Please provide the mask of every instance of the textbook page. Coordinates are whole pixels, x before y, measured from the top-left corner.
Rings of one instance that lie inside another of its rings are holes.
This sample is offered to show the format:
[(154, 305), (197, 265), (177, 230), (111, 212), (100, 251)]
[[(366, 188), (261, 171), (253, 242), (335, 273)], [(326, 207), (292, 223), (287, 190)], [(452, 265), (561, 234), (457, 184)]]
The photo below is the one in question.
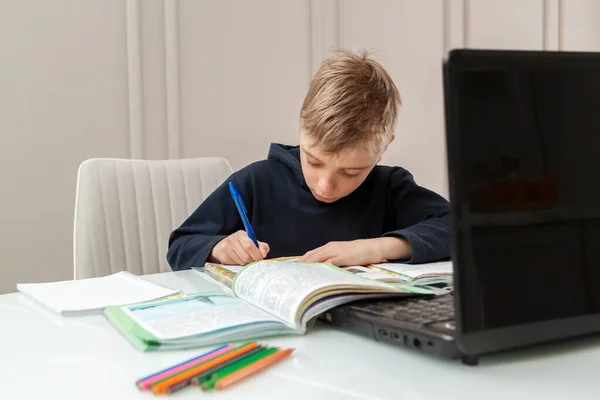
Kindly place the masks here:
[(282, 322), (273, 316), (235, 297), (221, 293), (214, 293), (210, 294), (198, 294), (156, 302), (122, 307), (125, 313), (148, 332), (161, 341), (177, 341), (184, 343), (183, 339), (206, 335), (227, 335), (228, 331), (245, 327), (249, 328), (254, 325), (254, 330), (258, 333), (267, 326), (275, 325), (281, 328), (286, 328)]
[[(208, 262), (204, 264), (206, 265), (212, 265), (222, 269), (231, 274), (235, 275), (241, 271), (245, 266), (236, 265), (232, 265), (215, 263), (210, 263)], [(194, 269), (199, 269), (197, 268), (196, 268)]]
[[(192, 269), (199, 273), (205, 274), (209, 276), (220, 284), (227, 288), (228, 291), (231, 291), (233, 285), (233, 281), (236, 275), (243, 270), (246, 266), (215, 263), (206, 261), (203, 267), (193, 267)], [(298, 257), (281, 257), (272, 259), (258, 261), (261, 262), (270, 262), (282, 260), (290, 261), (294, 261), (298, 260)]]
[(344, 271), (350, 272), (356, 275), (364, 278), (387, 283), (393, 282), (402, 283), (406, 281), (397, 276), (395, 276), (389, 273), (380, 272), (371, 268), (363, 266), (350, 266), (348, 267), (343, 267)]
[(335, 267), (322, 263), (302, 263), (286, 260), (287, 261), (258, 262), (250, 265), (237, 275), (233, 285), (236, 296), (267, 311), (285, 321), (290, 325), (300, 329), (301, 318), (304, 311), (303, 304), (308, 298), (313, 302), (318, 301), (320, 297), (315, 294), (340, 294), (344, 292), (385, 293), (396, 293), (400, 291), (384, 283), (368, 280), (343, 271)]
[(373, 266), (387, 270), (413, 279), (425, 276), (451, 276), (453, 273), (453, 265), (451, 261), (445, 262), (438, 262), (419, 264), (386, 263), (373, 264)]

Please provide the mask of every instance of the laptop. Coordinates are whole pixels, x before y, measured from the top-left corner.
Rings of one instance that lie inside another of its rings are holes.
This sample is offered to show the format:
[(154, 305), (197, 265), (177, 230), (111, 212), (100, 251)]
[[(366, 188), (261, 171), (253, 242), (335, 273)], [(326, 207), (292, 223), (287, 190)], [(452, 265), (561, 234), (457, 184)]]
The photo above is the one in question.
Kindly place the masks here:
[(450, 51), (443, 64), (447, 156), (453, 237), (454, 287), (452, 293), (428, 298), (355, 302), (329, 311), (323, 317), (333, 325), (383, 341), (444, 357), (461, 358), (465, 364), (476, 365), (481, 356), (495, 352), (600, 332), (600, 53), (528, 51), (474, 50), (461, 49)]

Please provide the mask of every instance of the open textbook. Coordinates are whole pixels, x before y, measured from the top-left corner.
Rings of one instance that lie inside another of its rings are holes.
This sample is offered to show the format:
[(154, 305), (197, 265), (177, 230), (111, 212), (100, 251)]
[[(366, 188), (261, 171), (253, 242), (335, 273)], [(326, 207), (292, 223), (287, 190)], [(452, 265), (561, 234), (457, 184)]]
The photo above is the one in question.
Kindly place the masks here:
[(224, 293), (194, 294), (175, 296), (168, 299), (107, 308), (104, 313), (114, 325), (133, 345), (142, 350), (173, 349), (210, 345), (276, 335), (305, 333), (308, 321), (334, 307), (354, 300), (392, 296), (407, 296), (430, 295), (431, 291), (417, 286), (373, 281), (326, 263), (298, 263), (288, 260), (258, 262), (250, 264), (237, 273), (232, 284), (233, 295)]
[[(386, 262), (364, 266), (355, 266), (343, 267), (344, 270), (365, 278), (381, 282), (424, 286), (425, 285), (451, 285), (453, 281), (453, 265), (451, 261), (438, 262), (419, 264), (411, 264)], [(216, 263), (206, 262), (203, 268), (194, 268), (199, 272), (203, 272), (230, 288), (231, 288), (236, 275), (244, 268), (244, 266), (219, 264)], [(280, 259), (266, 260), (260, 262), (271, 262), (277, 260), (286, 260), (294, 263), (298, 258), (289, 257)]]

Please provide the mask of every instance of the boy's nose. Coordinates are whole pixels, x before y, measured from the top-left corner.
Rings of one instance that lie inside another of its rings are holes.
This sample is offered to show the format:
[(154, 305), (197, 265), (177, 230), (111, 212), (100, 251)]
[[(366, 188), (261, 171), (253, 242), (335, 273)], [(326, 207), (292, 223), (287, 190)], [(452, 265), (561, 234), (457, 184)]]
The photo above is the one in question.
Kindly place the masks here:
[(320, 193), (318, 193), (322, 196), (327, 197), (332, 197), (333, 193), (335, 189), (335, 183), (331, 176), (323, 176), (319, 181), (319, 185), (318, 185)]

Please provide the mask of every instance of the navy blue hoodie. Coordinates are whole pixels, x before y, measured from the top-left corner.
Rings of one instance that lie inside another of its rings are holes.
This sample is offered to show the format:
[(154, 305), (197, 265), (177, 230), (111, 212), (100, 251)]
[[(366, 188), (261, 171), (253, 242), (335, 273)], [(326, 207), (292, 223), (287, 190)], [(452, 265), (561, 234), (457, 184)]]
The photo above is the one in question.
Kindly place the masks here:
[(181, 270), (203, 266), (213, 248), (221, 239), (244, 228), (228, 188), (228, 182), (232, 181), (241, 193), (248, 211), (248, 217), (259, 241), (268, 243), (270, 247), (268, 258), (287, 256), (298, 256), (332, 241), (346, 241), (391, 236), (405, 237), (412, 246), (412, 259), (399, 261), (419, 263), (444, 259), (450, 256), (450, 232), (449, 205), (444, 198), (433, 192), (417, 185), (408, 171), (400, 167), (376, 166), (361, 185), (349, 195), (333, 203), (323, 203), (314, 198), (305, 182), (301, 168), (299, 148), (272, 143), (267, 159), (256, 162), (236, 172), (212, 193), (205, 200), (181, 226), (170, 235), (167, 259), (173, 270)]

